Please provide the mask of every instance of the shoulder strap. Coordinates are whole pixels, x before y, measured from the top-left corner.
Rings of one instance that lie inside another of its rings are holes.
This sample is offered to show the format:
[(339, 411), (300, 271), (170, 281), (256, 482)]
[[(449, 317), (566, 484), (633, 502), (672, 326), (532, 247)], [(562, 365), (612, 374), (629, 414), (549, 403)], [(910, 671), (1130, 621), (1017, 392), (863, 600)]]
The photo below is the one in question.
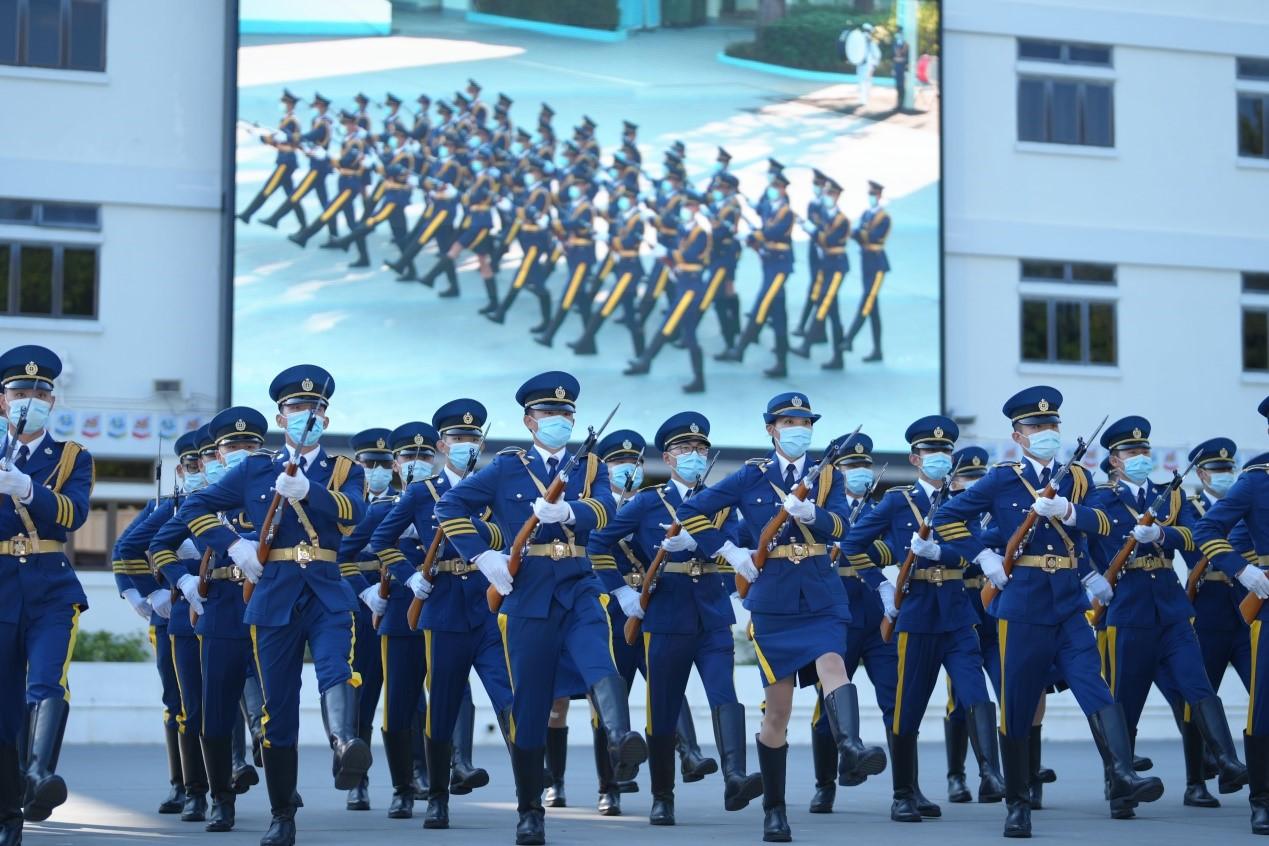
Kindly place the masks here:
[(899, 489), (916, 519), (919, 527), (924, 523), (924, 517), (915, 505), (915, 503), (911, 495), (907, 489)]
[[(63, 445), (62, 454), (54, 470), (45, 481), (52, 491), (59, 492), (72, 473), (78, 456), (84, 447), (73, 441), (65, 441)], [(95, 466), (93, 472), (93, 482), (95, 482)], [(48, 485), (51, 479), (52, 484)]]
[[(1060, 523), (1052, 518), (1046, 518), (1053, 529), (1058, 533), (1067, 549), (1069, 555), (1074, 557), (1076, 553), (1076, 548), (1073, 541)], [(1012, 464), (1012, 468), (1021, 482), (1034, 499), (1038, 499), (1039, 495), (1034, 488), (1025, 477), (1020, 463)]]
[(339, 490), (347, 480), (352, 468), (353, 464), (352, 460), (346, 456), (341, 455), (335, 457), (334, 464), (330, 478), (327, 484), (327, 489), (333, 491)]
[(581, 494), (581, 498), (589, 498), (591, 495), (591, 489), (598, 472), (599, 466), (599, 461), (598, 456), (592, 452), (587, 454), (586, 459), (586, 474), (583, 487)]

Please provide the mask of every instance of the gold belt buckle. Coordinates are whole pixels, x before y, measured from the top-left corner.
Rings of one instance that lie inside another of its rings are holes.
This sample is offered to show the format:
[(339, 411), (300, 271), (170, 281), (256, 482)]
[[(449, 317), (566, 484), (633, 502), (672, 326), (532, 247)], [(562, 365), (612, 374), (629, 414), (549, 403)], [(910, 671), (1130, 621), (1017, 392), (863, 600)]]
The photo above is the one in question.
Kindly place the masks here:
[(245, 577), (243, 572), (239, 565), (234, 564), (230, 568), (230, 581), (242, 581)]
[(928, 581), (935, 586), (942, 586), (944, 583), (944, 567), (940, 565), (928, 568), (927, 567)]
[(1043, 557), (1042, 571), (1048, 574), (1054, 574), (1059, 568), (1059, 556), (1051, 554), (1046, 554)]
[(809, 548), (806, 544), (800, 543), (794, 543), (790, 545), (790, 552), (789, 559), (794, 564), (800, 564), (802, 560), (809, 557)]
[(699, 578), (703, 573), (703, 563), (699, 561), (692, 561), (688, 569), (688, 576), (695, 578)]
[(294, 559), (299, 565), (301, 569), (305, 569), (308, 563), (313, 560), (311, 551), (307, 543), (302, 542), (295, 547)]
[(18, 535), (11, 540), (11, 554), (24, 560), (26, 556), (31, 555), (31, 548), (30, 541), (25, 535)]
[(558, 561), (568, 557), (568, 547), (564, 542), (557, 540), (552, 542), (551, 546), (550, 557), (553, 561)]

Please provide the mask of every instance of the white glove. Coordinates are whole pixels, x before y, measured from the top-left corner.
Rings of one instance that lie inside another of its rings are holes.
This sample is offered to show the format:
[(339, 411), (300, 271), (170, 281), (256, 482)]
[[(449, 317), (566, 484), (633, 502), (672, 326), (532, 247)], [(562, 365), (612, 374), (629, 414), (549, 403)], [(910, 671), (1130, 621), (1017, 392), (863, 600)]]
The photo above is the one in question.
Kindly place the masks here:
[(1010, 577), (1005, 573), (1003, 556), (989, 549), (985, 549), (976, 556), (974, 560), (980, 567), (985, 575), (997, 589), (1004, 589)]
[(273, 132), (271, 137), (273, 142), (278, 143), (284, 143), (289, 139), (285, 132), (279, 130), (274, 132)]
[(488, 550), (475, 557), (474, 562), (480, 571), (490, 582), (500, 594), (504, 596), (510, 593), (513, 587), (512, 579), (508, 569), (509, 556), (497, 550)]
[(1081, 579), (1088, 594), (1103, 605), (1108, 605), (1113, 597), (1113, 590), (1109, 583), (1100, 573), (1092, 572)]
[[(690, 533), (680, 528), (678, 534), (673, 537), (667, 537), (662, 540), (660, 545), (662, 549), (669, 553), (684, 551), (694, 551), (697, 547), (697, 543), (693, 538)], [(660, 524), (661, 528), (668, 530), (671, 526), (668, 524)]]
[(512, 209), (512, 204), (509, 198), (503, 198), (498, 202), (496, 207), (501, 211), (506, 212), (510, 212)]
[(565, 501), (560, 501), (553, 503), (546, 500), (542, 497), (538, 497), (532, 504), (533, 512), (541, 524), (572, 524), (575, 519), (571, 506)]
[(417, 599), (427, 599), (434, 587), (433, 583), (427, 580), (419, 571), (410, 576), (406, 583), (406, 587), (412, 591)]
[(359, 597), (362, 602), (371, 610), (374, 615), (382, 616), (387, 607), (387, 600), (379, 596), (378, 591), (378, 586), (374, 585), (366, 588), (360, 592)]
[(257, 558), (257, 548), (254, 542), (240, 538), (232, 543), (226, 552), (230, 558), (242, 571), (247, 580), (253, 583), (257, 583), (262, 575), (263, 567)]
[(815, 506), (813, 501), (805, 499), (798, 499), (794, 494), (788, 493), (783, 502), (783, 508), (788, 514), (802, 523), (812, 523), (815, 519)]
[(664, 258), (667, 254), (667, 248), (659, 243), (653, 246), (652, 253), (653, 258), (656, 259)]
[(748, 582), (753, 583), (758, 577), (760, 572), (754, 564), (751, 550), (735, 546), (731, 541), (727, 541), (718, 553), (730, 564), (737, 574), (741, 576)]
[(1164, 533), (1161, 527), (1156, 524), (1152, 524), (1148, 526), (1138, 524), (1133, 527), (1132, 534), (1138, 544), (1149, 544), (1156, 543), (1162, 539)]
[(146, 599), (154, 612), (164, 619), (170, 618), (171, 608), (171, 594), (170, 590), (164, 589), (159, 589), (152, 592)]
[(910, 542), (910, 547), (914, 554), (918, 557), (933, 561), (938, 561), (941, 557), (941, 546), (935, 541), (930, 538), (922, 539), (918, 532), (913, 532)]
[(28, 475), (17, 469), (0, 470), (0, 494), (7, 494), (20, 501), (27, 499), (32, 492), (32, 481)]
[(294, 500), (303, 500), (307, 495), (309, 488), (309, 482), (302, 470), (297, 469), (294, 476), (290, 476), (284, 471), (280, 473), (275, 481), (274, 487), (277, 493), (287, 499)]
[(618, 600), (623, 612), (628, 617), (634, 617), (640, 619), (644, 618), (644, 611), (640, 603), (640, 593), (626, 584), (613, 591), (613, 596)]
[(1069, 501), (1064, 497), (1055, 495), (1053, 498), (1039, 497), (1034, 502), (1032, 507), (1035, 512), (1042, 517), (1064, 519), (1071, 507)]
[(817, 230), (817, 228), (812, 222), (803, 220), (802, 225), (803, 230), (809, 234), (814, 234)]
[(328, 153), (326, 149), (318, 147), (319, 148), (313, 148), (310, 153), (310, 157), (315, 160), (322, 161), (328, 159)]
[(199, 581), (198, 577), (191, 574), (185, 574), (178, 579), (177, 586), (178, 590), (183, 594), (193, 610), (200, 615), (204, 613), (202, 599), (197, 590)]
[(201, 559), (201, 554), (191, 539), (187, 538), (179, 546), (176, 554), (179, 559)]
[(878, 586), (878, 592), (882, 602), (885, 616), (892, 620), (897, 618), (898, 610), (895, 604), (895, 585), (887, 579)]
[(549, 224), (550, 220), (548, 215), (543, 214), (537, 218), (536, 223), (539, 227), (545, 227)]
[(153, 610), (147, 601), (142, 597), (137, 589), (133, 588), (129, 588), (122, 593), (122, 597), (129, 602), (135, 612), (144, 620), (149, 620)]
[(1238, 581), (1249, 591), (1261, 599), (1269, 599), (1269, 577), (1258, 566), (1247, 566), (1237, 574)]

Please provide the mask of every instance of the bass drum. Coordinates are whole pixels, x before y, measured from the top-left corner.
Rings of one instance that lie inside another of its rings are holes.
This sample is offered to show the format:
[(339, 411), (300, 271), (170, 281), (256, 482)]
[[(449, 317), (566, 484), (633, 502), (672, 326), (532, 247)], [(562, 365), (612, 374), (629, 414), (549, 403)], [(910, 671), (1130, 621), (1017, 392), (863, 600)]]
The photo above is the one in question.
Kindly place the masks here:
[(859, 29), (854, 29), (847, 34), (845, 41), (845, 55), (848, 62), (856, 66), (863, 63), (868, 53), (868, 35)]

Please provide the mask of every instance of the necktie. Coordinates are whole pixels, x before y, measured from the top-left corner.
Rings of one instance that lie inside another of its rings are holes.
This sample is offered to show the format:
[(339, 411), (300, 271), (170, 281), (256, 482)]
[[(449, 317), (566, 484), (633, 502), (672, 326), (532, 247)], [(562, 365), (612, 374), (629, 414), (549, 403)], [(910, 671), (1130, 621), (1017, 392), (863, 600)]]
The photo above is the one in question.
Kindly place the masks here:
[(305, 470), (307, 465), (307, 457), (301, 456), (298, 466), (301, 471)]
[(1141, 513), (1145, 512), (1147, 507), (1146, 494), (1146, 490), (1144, 486), (1142, 486), (1138, 493), (1137, 502), (1138, 511)]
[(1051, 466), (1045, 466), (1040, 475), (1040, 482), (1041, 488), (1047, 486), (1051, 478), (1052, 474)]
[(554, 479), (557, 473), (559, 466), (559, 459), (553, 456), (547, 459), (548, 479)]
[(792, 491), (797, 481), (795, 467), (791, 462), (786, 468), (784, 483), (787, 490)]

